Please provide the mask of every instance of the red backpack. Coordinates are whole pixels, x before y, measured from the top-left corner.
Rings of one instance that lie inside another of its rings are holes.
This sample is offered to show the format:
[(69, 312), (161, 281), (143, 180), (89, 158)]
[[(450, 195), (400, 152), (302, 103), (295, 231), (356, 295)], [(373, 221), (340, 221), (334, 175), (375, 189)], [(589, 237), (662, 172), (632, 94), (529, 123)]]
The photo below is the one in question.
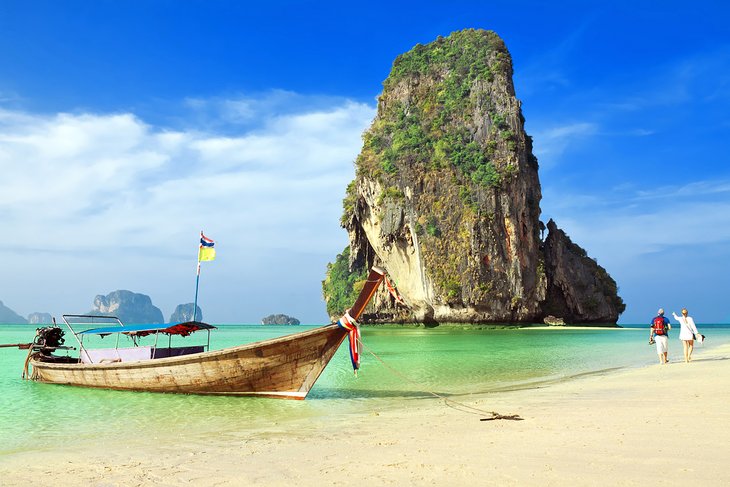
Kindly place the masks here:
[(658, 316), (654, 318), (653, 323), (653, 327), (656, 335), (661, 336), (666, 335), (666, 331), (665, 318), (660, 316)]

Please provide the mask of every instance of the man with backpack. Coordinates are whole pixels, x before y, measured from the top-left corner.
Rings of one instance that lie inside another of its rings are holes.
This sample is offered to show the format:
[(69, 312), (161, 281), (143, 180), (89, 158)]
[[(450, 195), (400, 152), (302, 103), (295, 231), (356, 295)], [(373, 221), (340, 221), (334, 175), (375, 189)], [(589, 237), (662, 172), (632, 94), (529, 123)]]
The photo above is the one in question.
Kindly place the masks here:
[(668, 361), (668, 332), (671, 328), (671, 325), (669, 321), (664, 315), (664, 310), (659, 308), (657, 316), (652, 319), (651, 323), (649, 344), (656, 343), (657, 352), (661, 364), (666, 364)]

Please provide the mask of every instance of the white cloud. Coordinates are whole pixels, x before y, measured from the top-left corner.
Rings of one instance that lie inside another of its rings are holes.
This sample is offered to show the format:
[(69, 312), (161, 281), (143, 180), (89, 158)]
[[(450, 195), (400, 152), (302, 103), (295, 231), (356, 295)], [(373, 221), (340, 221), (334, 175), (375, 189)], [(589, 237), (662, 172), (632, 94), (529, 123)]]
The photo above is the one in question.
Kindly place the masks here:
[[(288, 113), (278, 104), (276, 113), (256, 111), (262, 122), (248, 128), (229, 127), (224, 135), (195, 128), (175, 131), (150, 125), (133, 114), (64, 114), (46, 115), (0, 110), (0, 170), (3, 175), (0, 209), (4, 221), (3, 232), (14, 237), (0, 251), (0, 260), (11, 263), (4, 271), (4, 282), (46, 279), (45, 269), (55, 268), (73, 274), (81, 271), (60, 266), (58, 256), (67, 253), (88, 253), (86, 258), (99, 260), (90, 267), (124, 275), (128, 258), (146, 262), (155, 279), (163, 282), (169, 261), (152, 259), (151, 255), (181, 256), (196, 245), (196, 233), (202, 228), (220, 243), (219, 255), (235, 254), (258, 260), (260, 252), (278, 248), (291, 253), (315, 252), (333, 259), (347, 237), (338, 225), (344, 188), (354, 176), (354, 160), (361, 146), (361, 134), (375, 116), (375, 107), (338, 99), (335, 104), (322, 105)], [(42, 310), (51, 297), (33, 295), (35, 290), (3, 288), (0, 298), (22, 314)], [(218, 100), (215, 105), (244, 114), (250, 105), (244, 100)], [(104, 292), (106, 278), (92, 273), (81, 278), (99, 281), (98, 292)], [(163, 298), (158, 290), (156, 302), (168, 299), (174, 304), (185, 301), (180, 296)], [(205, 99), (187, 103), (199, 107), (207, 103)], [(94, 298), (85, 296), (84, 303)]]
[(595, 135), (598, 131), (598, 126), (590, 122), (576, 122), (567, 124), (533, 128), (534, 150), (535, 154), (540, 160), (541, 167), (547, 168), (552, 166), (557, 165), (556, 159), (566, 151), (571, 145), (584, 140)]
[(619, 285), (619, 293), (627, 303), (627, 310), (621, 318), (622, 323), (643, 323), (652, 310), (664, 303), (668, 306), (690, 306), (704, 310), (703, 323), (726, 320), (716, 305), (724, 299), (723, 294), (730, 258), (730, 180), (693, 181), (681, 186), (655, 188), (651, 191), (637, 190), (630, 184), (616, 187), (596, 195), (571, 192), (551, 186), (543, 187), (542, 208), (562, 229), (604, 267)]
[(681, 186), (656, 188), (652, 191), (635, 191), (627, 187), (614, 190), (598, 196), (568, 193), (564, 190), (556, 191), (546, 188), (543, 206), (547, 203), (555, 220), (577, 243), (590, 250), (589, 254), (598, 255), (615, 262), (628, 262), (640, 259), (642, 255), (677, 246), (699, 246), (730, 242), (730, 181), (697, 181)]

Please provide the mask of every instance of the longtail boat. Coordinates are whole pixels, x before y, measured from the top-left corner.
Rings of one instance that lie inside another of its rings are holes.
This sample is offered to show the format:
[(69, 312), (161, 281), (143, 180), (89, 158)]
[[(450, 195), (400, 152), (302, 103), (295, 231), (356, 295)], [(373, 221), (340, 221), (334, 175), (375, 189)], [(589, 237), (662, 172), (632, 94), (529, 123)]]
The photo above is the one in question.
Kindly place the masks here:
[[(201, 330), (207, 330), (209, 334), (213, 326), (196, 321), (162, 326), (125, 326), (120, 322), (115, 326), (97, 327), (77, 332), (70, 326), (70, 317), (93, 318), (89, 315), (64, 315), (64, 321), (78, 341), (79, 357), (55, 355), (55, 350), (76, 348), (64, 346), (63, 332), (60, 327), (41, 328), (30, 346), (23, 377), (37, 382), (109, 389), (175, 393), (231, 395), (295, 399), (304, 399), (345, 338), (349, 335), (351, 357), (356, 368), (359, 336), (357, 321), (385, 276), (383, 270), (373, 267), (361, 292), (352, 308), (336, 323), (281, 337), (219, 350), (209, 350), (210, 334), (207, 346), (176, 347), (155, 345), (147, 347), (137, 346), (137, 337), (153, 334), (186, 335)], [(88, 350), (83, 345), (83, 336), (90, 334), (101, 335), (124, 334), (133, 338), (134, 347)]]

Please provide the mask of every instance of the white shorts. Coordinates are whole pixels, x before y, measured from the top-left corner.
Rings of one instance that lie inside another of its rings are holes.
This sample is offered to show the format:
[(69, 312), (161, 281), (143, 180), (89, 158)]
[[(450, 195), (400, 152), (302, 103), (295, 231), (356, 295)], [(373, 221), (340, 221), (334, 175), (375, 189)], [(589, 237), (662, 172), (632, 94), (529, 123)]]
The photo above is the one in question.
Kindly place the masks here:
[(659, 336), (655, 335), (654, 337), (656, 345), (657, 353), (660, 354), (666, 353), (668, 350), (668, 339), (666, 335)]

